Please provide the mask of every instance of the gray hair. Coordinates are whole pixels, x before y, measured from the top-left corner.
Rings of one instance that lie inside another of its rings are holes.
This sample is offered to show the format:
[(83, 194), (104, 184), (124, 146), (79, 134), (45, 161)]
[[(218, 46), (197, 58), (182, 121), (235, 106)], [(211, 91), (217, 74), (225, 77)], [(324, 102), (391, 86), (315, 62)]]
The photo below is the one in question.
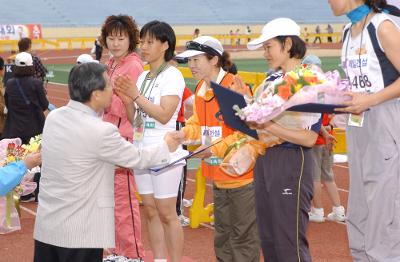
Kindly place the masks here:
[(107, 85), (106, 80), (103, 75), (104, 72), (106, 72), (107, 68), (106, 66), (101, 64), (95, 63), (86, 63), (82, 64), (76, 65), (70, 71), (68, 83), (69, 93), (71, 99), (79, 102), (84, 103), (90, 100), (91, 95), (93, 91), (98, 90), (104, 90)]

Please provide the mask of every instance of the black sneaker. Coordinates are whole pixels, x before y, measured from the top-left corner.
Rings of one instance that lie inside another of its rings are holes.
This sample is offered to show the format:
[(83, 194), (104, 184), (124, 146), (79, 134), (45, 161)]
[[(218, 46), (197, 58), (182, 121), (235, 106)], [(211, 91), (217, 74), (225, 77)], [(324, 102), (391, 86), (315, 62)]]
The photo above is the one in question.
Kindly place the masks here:
[(35, 202), (35, 196), (33, 194), (29, 194), (25, 196), (21, 196), (20, 198), (20, 201), (25, 203), (28, 202)]

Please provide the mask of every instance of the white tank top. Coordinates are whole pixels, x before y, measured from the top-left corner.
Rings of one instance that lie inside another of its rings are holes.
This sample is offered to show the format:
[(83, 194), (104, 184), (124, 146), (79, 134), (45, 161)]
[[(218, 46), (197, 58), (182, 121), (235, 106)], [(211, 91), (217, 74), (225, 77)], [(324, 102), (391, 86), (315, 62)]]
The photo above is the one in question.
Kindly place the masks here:
[(351, 88), (353, 92), (377, 92), (391, 84), (397, 79), (399, 78), (400, 74), (386, 56), (378, 38), (377, 30), (380, 24), (386, 20), (392, 20), (389, 16), (383, 13), (378, 13), (373, 16), (370, 22), (366, 23), (363, 31), (357, 36), (353, 38), (351, 36), (350, 23), (345, 27), (343, 37), (343, 43), (341, 60), (343, 69), (350, 80)]

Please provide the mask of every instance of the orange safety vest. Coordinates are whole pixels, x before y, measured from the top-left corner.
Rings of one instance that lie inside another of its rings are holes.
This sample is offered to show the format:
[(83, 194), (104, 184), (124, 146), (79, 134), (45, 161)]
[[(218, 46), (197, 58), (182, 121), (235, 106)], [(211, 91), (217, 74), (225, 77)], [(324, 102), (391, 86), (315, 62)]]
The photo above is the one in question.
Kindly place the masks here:
[[(221, 127), (222, 131), (222, 139), (234, 133), (235, 130), (224, 124), (223, 120), (217, 118), (216, 115), (219, 111), (219, 105), (215, 96), (211, 96), (213, 97), (207, 101), (204, 98), (197, 95), (199, 88), (203, 85), (203, 80), (197, 84), (195, 94), (195, 101), (196, 111), (199, 121), (200, 126), (204, 127)], [(239, 177), (233, 177), (228, 175), (220, 169), (219, 165), (214, 166), (208, 164), (203, 160), (201, 164), (202, 172), (203, 176), (212, 180), (217, 181), (228, 181), (249, 179), (253, 178), (253, 172), (251, 171), (248, 172)], [(234, 78), (234, 74), (227, 73), (224, 77), (220, 83), (220, 85), (228, 88), (232, 85)]]

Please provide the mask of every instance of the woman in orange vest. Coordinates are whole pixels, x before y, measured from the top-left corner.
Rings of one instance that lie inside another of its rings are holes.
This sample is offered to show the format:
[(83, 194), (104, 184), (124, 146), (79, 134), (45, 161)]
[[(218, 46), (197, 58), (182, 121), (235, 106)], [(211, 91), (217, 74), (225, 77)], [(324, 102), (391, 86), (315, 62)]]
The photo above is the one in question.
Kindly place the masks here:
[[(231, 88), (235, 77), (222, 69), (225, 63), (223, 47), (217, 39), (209, 36), (201, 36), (187, 43), (185, 52), (179, 54), (177, 58), (187, 58), (189, 67), (195, 79), (199, 81), (196, 88), (194, 102), (193, 116), (186, 122), (186, 126), (180, 131), (187, 141), (200, 144), (204, 147), (221, 140), (222, 141), (199, 155), (202, 159), (202, 173), (205, 177), (214, 181), (214, 206), (215, 228), (214, 246), (216, 256), (218, 261), (259, 261), (259, 252), (260, 248), (257, 234), (255, 208), (253, 177), (252, 167), (239, 176), (229, 175), (221, 166), (222, 159), (232, 149), (230, 145), (235, 144), (240, 148), (240, 144), (249, 144), (247, 136), (230, 128), (220, 119), (215, 116), (219, 111), (219, 106), (210, 87), (210, 81), (214, 81), (227, 88)], [(253, 153), (257, 154), (258, 147), (252, 146)], [(248, 88), (241, 90), (245, 93), (251, 92)]]

